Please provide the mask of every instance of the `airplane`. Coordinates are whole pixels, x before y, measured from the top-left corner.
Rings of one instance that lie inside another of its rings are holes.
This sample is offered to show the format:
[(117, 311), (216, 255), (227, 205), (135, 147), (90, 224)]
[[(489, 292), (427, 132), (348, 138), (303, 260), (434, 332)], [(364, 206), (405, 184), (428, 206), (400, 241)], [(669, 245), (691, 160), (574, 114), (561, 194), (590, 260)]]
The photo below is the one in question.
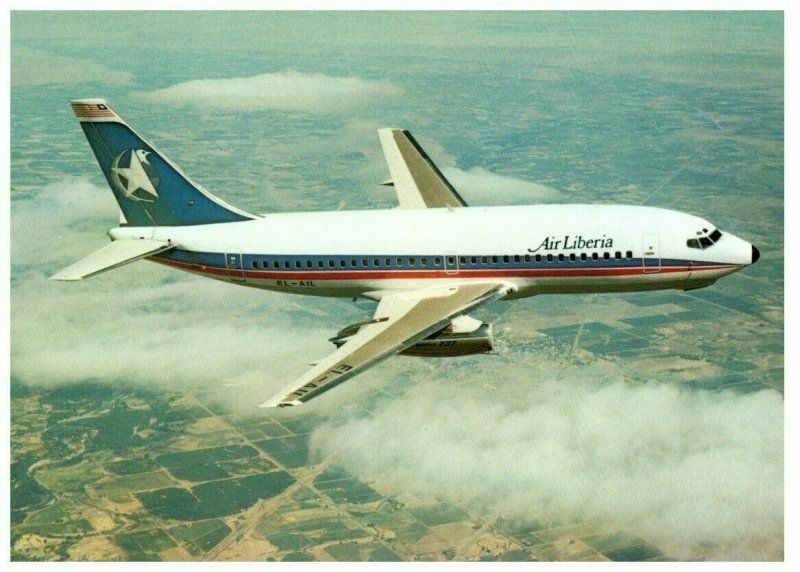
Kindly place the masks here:
[(55, 280), (80, 280), (142, 259), (228, 283), (294, 294), (368, 299), (377, 303), (373, 318), (346, 327), (331, 339), (337, 349), (260, 406), (281, 407), (301, 405), (393, 355), (456, 356), (490, 352), (493, 342), (492, 326), (468, 315), (474, 308), (499, 300), (513, 300), (541, 294), (598, 293), (704, 288), (760, 259), (757, 247), (697, 216), (655, 207), (581, 204), (546, 204), (523, 206), (469, 206), (406, 129), (385, 128), (377, 130), (391, 176), (400, 207), (374, 210), (252, 214), (232, 206), (209, 193), (137, 133), (102, 99), (79, 99), (70, 103), (120, 208), (120, 225), (107, 232), (112, 242), (51, 277)]

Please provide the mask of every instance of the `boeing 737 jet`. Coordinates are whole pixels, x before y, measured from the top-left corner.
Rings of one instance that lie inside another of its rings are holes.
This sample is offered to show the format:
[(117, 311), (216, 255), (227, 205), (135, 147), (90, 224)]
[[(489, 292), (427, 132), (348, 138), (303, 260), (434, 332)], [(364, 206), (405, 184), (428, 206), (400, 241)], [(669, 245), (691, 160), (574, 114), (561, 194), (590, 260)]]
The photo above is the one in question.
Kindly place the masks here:
[(379, 129), (379, 136), (399, 203), (395, 209), (254, 215), (229, 205), (205, 190), (131, 128), (103, 99), (74, 100), (71, 105), (120, 207), (120, 225), (109, 232), (111, 243), (51, 277), (56, 280), (78, 280), (142, 259), (234, 284), (295, 294), (369, 299), (377, 303), (373, 318), (344, 328), (331, 340), (338, 348), (263, 404), (264, 408), (300, 405), (392, 355), (453, 356), (487, 352), (492, 348), (492, 326), (468, 315), (474, 308), (500, 299), (511, 300), (541, 294), (623, 292), (702, 288), (759, 260), (759, 251), (751, 244), (695, 215), (652, 207), (573, 204), (490, 207), (469, 207), (407, 130)]

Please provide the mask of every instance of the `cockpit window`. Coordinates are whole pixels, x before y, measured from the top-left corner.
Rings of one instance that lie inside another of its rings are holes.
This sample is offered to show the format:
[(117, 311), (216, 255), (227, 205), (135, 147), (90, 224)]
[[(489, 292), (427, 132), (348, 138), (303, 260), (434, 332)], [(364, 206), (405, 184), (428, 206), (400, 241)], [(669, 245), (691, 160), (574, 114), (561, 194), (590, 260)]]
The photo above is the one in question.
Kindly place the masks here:
[(691, 238), (687, 240), (687, 248), (704, 249), (712, 246), (721, 239), (722, 234), (718, 229), (714, 229), (709, 235), (709, 230), (703, 227), (702, 231), (698, 231), (697, 234), (698, 238)]

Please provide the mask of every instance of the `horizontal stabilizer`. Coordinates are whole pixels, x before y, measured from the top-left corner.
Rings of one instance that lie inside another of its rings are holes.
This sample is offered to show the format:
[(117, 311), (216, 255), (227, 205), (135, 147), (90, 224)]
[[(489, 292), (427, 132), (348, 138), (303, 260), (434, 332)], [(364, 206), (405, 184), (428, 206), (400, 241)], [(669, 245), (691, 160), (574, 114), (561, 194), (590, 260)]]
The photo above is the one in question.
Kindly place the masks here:
[(169, 242), (149, 239), (126, 239), (114, 241), (54, 275), (49, 279), (64, 281), (76, 281), (100, 273), (173, 248), (174, 244)]

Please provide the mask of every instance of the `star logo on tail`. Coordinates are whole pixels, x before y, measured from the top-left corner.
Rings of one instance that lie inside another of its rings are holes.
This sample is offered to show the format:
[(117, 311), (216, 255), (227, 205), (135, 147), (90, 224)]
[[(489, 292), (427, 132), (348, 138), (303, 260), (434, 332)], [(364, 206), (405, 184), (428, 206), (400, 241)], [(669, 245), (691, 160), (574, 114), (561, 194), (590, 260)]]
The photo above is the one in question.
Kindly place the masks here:
[(112, 163), (111, 171), (118, 190), (123, 193), (126, 198), (136, 202), (155, 202), (159, 197), (157, 192), (160, 182), (160, 178), (157, 172), (147, 158), (151, 153), (147, 151), (129, 149), (119, 154)]

